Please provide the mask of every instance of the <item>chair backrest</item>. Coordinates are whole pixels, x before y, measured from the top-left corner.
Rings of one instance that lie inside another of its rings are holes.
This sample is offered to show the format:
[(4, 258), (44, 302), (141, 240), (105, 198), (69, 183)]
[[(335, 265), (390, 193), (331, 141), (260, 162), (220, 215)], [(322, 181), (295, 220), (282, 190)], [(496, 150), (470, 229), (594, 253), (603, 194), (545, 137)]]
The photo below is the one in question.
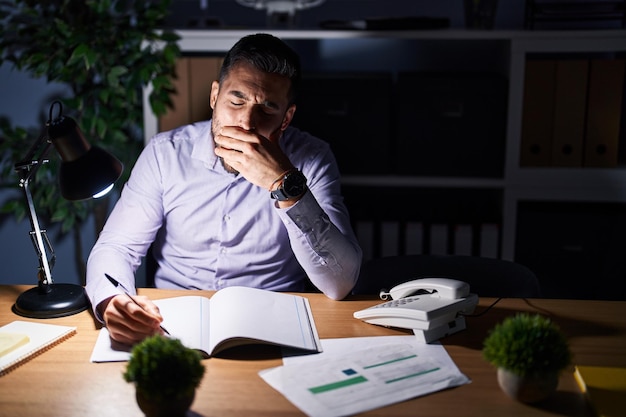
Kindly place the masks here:
[(389, 289), (398, 284), (416, 279), (430, 277), (443, 277), (455, 279), (467, 282), (470, 286), (470, 291), (481, 297), (501, 297), (534, 298), (542, 297), (538, 278), (530, 269), (518, 263), (499, 259), (459, 255), (404, 255), (375, 258), (364, 263), (358, 280), (352, 292), (354, 294), (374, 294), (378, 295), (381, 289)]
[(143, 262), (145, 266), (145, 286), (148, 288), (155, 288), (155, 276), (158, 266), (158, 264), (155, 258), (153, 253), (153, 249), (152, 244), (148, 250), (147, 254), (144, 258)]

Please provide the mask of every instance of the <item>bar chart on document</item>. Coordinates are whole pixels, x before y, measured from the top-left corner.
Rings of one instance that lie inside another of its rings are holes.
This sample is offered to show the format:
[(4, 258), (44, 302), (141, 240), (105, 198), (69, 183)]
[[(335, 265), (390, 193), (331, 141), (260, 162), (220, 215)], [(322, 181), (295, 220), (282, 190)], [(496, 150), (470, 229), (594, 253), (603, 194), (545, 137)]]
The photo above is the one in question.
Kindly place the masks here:
[(395, 344), (354, 352), (349, 355), (327, 358), (323, 360), (279, 367), (260, 374), (263, 378), (309, 416), (343, 416), (365, 411), (458, 385), (467, 382), (466, 377), (458, 372), (456, 368), (418, 354), (411, 345)]

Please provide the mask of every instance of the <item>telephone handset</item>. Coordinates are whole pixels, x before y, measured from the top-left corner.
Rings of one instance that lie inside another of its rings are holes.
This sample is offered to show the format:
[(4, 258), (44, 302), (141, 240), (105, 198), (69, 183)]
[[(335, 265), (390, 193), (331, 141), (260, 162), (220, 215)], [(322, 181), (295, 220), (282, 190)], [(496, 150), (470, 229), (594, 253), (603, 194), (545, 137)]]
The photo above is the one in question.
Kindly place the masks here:
[(355, 312), (353, 316), (368, 323), (390, 327), (413, 329), (416, 334), (421, 331), (421, 336), (427, 342), (465, 328), (464, 314), (471, 314), (478, 302), (478, 296), (470, 292), (469, 286), (466, 282), (445, 278), (422, 278), (397, 285), (388, 291), (382, 290), (380, 294), (381, 299), (389, 301)]
[(381, 290), (380, 297), (382, 300), (397, 299), (403, 298), (421, 291), (437, 291), (441, 298), (453, 299), (466, 297), (468, 296), (470, 287), (466, 282), (445, 278), (423, 278), (400, 284), (394, 287), (388, 292)]

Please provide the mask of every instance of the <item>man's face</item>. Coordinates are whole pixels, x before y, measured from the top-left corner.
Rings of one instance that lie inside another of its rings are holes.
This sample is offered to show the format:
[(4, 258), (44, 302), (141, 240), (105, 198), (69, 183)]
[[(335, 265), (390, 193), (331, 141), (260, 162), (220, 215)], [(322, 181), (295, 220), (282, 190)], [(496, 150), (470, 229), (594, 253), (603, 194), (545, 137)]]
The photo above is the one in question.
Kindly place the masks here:
[[(295, 110), (295, 105), (289, 106), (288, 94), (290, 86), (290, 79), (279, 75), (264, 73), (245, 63), (241, 63), (232, 68), (230, 72), (220, 86), (216, 80), (212, 85), (210, 104), (213, 110), (212, 131), (214, 135), (224, 126), (235, 126), (248, 131), (253, 131), (257, 134), (265, 137), (274, 142), (278, 140), (291, 121)], [(227, 171), (237, 173), (232, 167), (224, 164)]]

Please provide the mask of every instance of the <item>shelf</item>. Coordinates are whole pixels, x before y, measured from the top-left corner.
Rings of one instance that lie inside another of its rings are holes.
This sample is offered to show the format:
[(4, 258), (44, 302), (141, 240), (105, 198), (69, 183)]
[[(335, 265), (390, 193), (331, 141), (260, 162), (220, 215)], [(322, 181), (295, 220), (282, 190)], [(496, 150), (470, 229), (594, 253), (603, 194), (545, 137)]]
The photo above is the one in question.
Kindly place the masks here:
[[(603, 54), (612, 55), (626, 53), (626, 30), (564, 30), (507, 31), (463, 30), (448, 29), (417, 31), (303, 30), (269, 30), (265, 27), (233, 30), (177, 30), (181, 38), (179, 45), (183, 53), (189, 55), (218, 55), (226, 52), (243, 36), (254, 33), (269, 32), (313, 54), (319, 54), (316, 58), (330, 64), (322, 70), (346, 69), (362, 71), (360, 58), (367, 59), (375, 69), (388, 69), (396, 73), (418, 64), (421, 71), (425, 62), (429, 70), (443, 71), (450, 70), (466, 71), (465, 67), (457, 68), (458, 61), (480, 71), (489, 70), (505, 76), (508, 83), (506, 110), (506, 128), (502, 139), (505, 144), (503, 170), (492, 178), (470, 177), (454, 171), (453, 176), (442, 176), (440, 171), (432, 172), (438, 176), (430, 176), (419, 171), (402, 175), (396, 175), (404, 171), (395, 170), (393, 175), (343, 175), (342, 184), (354, 195), (366, 195), (364, 202), (376, 197), (367, 194), (367, 187), (380, 190), (391, 189), (403, 197), (411, 187), (423, 195), (437, 194), (432, 203), (445, 204), (440, 197), (459, 198), (461, 202), (476, 204), (482, 197), (502, 220), (497, 226), (501, 238), (498, 254), (503, 259), (514, 260), (516, 250), (518, 219), (518, 205), (527, 201), (565, 202), (576, 204), (581, 202), (626, 203), (626, 167), (604, 168), (519, 167), (520, 156), (525, 67), (526, 59), (532, 54)], [(144, 112), (144, 129), (146, 140), (156, 134), (158, 121), (149, 110)], [(399, 209), (399, 205), (390, 203), (398, 199), (391, 198), (380, 203), (389, 213)], [(144, 91), (144, 109), (150, 109), (147, 98), (150, 91), (148, 86)], [(401, 167), (418, 167), (409, 157)], [(482, 151), (480, 163), (489, 163), (489, 155)], [(402, 204), (402, 210), (414, 211), (414, 205)], [(370, 209), (359, 200), (356, 204), (364, 210)], [(428, 204), (428, 198), (423, 198), (420, 205)], [(388, 53), (391, 59), (381, 56), (381, 52)], [(464, 58), (458, 58), (459, 50), (463, 52)], [(398, 106), (398, 100), (393, 100), (391, 105)], [(477, 63), (476, 55), (483, 59)], [(365, 148), (376, 144), (364, 144)], [(477, 213), (483, 215), (482, 207)], [(448, 58), (453, 62), (443, 62)], [(398, 111), (389, 107), (397, 115)]]
[(626, 189), (626, 168), (622, 167), (618, 168), (556, 168), (519, 168), (507, 177), (506, 185), (515, 186), (533, 186), (539, 188), (558, 188), (562, 187), (569, 188), (577, 187), (588, 188), (615, 188), (615, 184)]
[[(386, 31), (330, 30), (269, 30), (265, 28), (258, 29), (224, 30), (179, 30), (175, 32), (181, 36), (179, 44), (183, 51), (198, 51), (225, 52), (232, 46), (233, 42), (248, 34), (262, 32), (268, 32), (283, 39), (292, 40), (360, 39), (384, 38), (389, 39), (442, 40), (514, 40), (537, 41), (543, 42), (551, 40), (579, 41), (590, 40), (599, 40), (611, 43), (610, 39), (626, 39), (626, 34), (621, 30), (590, 30), (578, 31), (574, 30), (560, 31), (510, 31), (466, 30), (444, 29), (440, 30)], [(210, 48), (206, 43), (210, 41)]]
[(385, 176), (347, 175), (342, 177), (342, 184), (352, 186), (389, 186), (398, 187), (451, 188), (488, 188), (499, 189), (505, 186), (504, 180), (500, 179), (471, 178), (465, 177), (425, 177), (403, 176)]

